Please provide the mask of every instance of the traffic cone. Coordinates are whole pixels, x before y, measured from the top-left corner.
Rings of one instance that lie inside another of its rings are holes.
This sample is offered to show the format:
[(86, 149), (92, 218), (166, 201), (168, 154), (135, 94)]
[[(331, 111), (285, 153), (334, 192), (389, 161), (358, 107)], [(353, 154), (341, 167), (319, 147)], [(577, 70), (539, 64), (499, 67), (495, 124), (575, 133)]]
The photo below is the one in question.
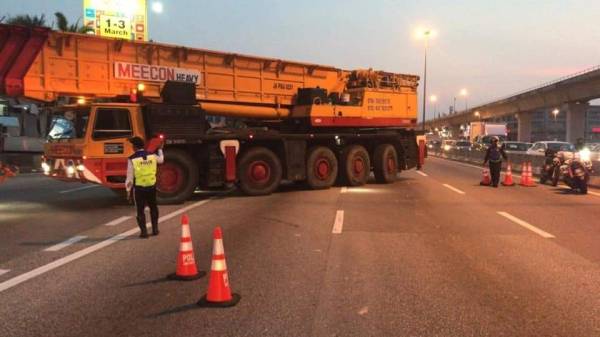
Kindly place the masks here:
[(524, 169), (522, 173), (521, 184), (519, 185), (526, 187), (533, 187), (537, 186), (533, 180), (531, 162), (525, 162), (524, 165)]
[(508, 164), (507, 162), (507, 167), (506, 172), (504, 177), (504, 181), (502, 183), (503, 186), (514, 186), (515, 184), (513, 180), (512, 174), (512, 170), (510, 162)]
[(482, 172), (483, 177), (482, 178), (482, 182), (481, 180), (480, 185), (484, 186), (488, 186), (491, 185), (491, 179), (489, 171), (487, 168), (484, 168)]
[(183, 215), (181, 219), (181, 236), (180, 247), (177, 259), (177, 263), (176, 272), (167, 276), (168, 279), (189, 281), (198, 279), (206, 275), (206, 272), (197, 270), (192, 243), (189, 220), (187, 215)]
[(238, 294), (232, 293), (230, 287), (224, 250), (222, 238), (222, 232), (220, 227), (216, 227), (213, 234), (213, 248), (211, 268), (207, 293), (196, 303), (200, 306), (205, 307), (228, 307), (235, 306), (242, 297)]

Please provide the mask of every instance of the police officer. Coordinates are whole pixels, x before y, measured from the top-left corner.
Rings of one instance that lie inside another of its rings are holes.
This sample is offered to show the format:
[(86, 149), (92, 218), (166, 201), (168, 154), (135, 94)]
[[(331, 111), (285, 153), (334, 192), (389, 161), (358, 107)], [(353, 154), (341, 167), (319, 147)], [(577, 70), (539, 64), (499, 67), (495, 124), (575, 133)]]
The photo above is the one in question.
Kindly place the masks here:
[(489, 162), (489, 166), (492, 182), (492, 187), (497, 187), (500, 179), (500, 174), (502, 163), (502, 159), (507, 160), (507, 156), (503, 147), (498, 146), (499, 138), (494, 136), (491, 141), (491, 145), (487, 149), (483, 165)]
[(152, 228), (152, 235), (159, 235), (158, 224), (158, 209), (156, 201), (156, 183), (157, 165), (163, 163), (164, 159), (162, 148), (162, 143), (156, 154), (144, 151), (144, 141), (139, 137), (134, 137), (129, 140), (134, 147), (135, 153), (129, 157), (127, 170), (126, 187), (129, 197), (133, 188), (133, 197), (137, 212), (137, 221), (141, 231), (140, 238), (148, 238), (146, 226), (145, 207), (149, 206)]

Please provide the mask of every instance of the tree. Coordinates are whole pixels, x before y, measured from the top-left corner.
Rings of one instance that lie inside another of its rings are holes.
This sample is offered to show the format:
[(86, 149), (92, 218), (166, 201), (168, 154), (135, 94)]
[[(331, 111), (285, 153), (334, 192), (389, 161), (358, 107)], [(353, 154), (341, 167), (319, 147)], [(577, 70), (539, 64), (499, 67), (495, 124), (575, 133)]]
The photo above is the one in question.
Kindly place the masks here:
[(60, 12), (55, 12), (56, 21), (56, 25), (58, 30), (66, 32), (86, 33), (93, 32), (93, 28), (85, 26), (80, 26), (80, 18), (73, 24), (69, 24), (67, 19), (65, 15)]
[(9, 17), (6, 21), (7, 24), (16, 25), (20, 25), (30, 27), (47, 27), (46, 23), (46, 19), (44, 14), (38, 15), (31, 15), (28, 14), (24, 15), (20, 15)]

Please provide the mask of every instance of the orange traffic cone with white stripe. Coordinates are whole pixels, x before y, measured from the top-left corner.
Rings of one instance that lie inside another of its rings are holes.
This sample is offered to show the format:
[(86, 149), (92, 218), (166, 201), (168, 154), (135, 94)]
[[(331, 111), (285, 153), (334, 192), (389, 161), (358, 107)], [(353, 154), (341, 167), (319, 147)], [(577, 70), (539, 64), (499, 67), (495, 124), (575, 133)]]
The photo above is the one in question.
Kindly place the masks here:
[(484, 168), (482, 172), (483, 177), (480, 183), (480, 185), (484, 186), (488, 186), (491, 185), (491, 179), (489, 170), (486, 168)]
[(531, 163), (529, 162), (525, 162), (522, 174), (521, 181), (520, 185), (524, 187), (535, 187), (537, 186), (533, 180)]
[(512, 173), (511, 163), (509, 162), (508, 161), (506, 171), (503, 182), (502, 183), (503, 186), (514, 186), (515, 184), (513, 180)]
[(194, 254), (190, 229), (189, 220), (188, 215), (183, 215), (181, 219), (181, 236), (180, 247), (177, 259), (177, 263), (176, 272), (167, 276), (169, 279), (189, 281), (198, 279), (206, 275), (206, 272), (197, 270)]
[(228, 307), (235, 306), (241, 298), (240, 295), (231, 292), (223, 244), (222, 232), (220, 227), (216, 227), (213, 234), (213, 248), (211, 268), (209, 280), (208, 290), (206, 294), (197, 304), (203, 307)]

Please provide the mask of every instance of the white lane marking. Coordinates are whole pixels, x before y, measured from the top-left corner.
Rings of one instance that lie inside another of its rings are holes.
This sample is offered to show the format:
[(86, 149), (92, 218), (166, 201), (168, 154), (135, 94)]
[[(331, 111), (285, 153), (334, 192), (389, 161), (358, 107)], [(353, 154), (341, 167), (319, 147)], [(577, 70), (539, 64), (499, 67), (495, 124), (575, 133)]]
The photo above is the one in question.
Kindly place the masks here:
[(78, 235), (64, 241), (60, 243), (47, 248), (43, 251), (48, 251), (53, 252), (58, 251), (75, 243), (87, 238), (87, 236)]
[(115, 226), (124, 222), (132, 218), (132, 216), (122, 216), (122, 217), (115, 219), (109, 222), (104, 224), (106, 226)]
[(59, 191), (60, 194), (70, 193), (84, 190), (93, 188), (100, 187), (100, 185), (87, 185), (85, 186), (84, 186), (72, 189), (67, 190)]
[(443, 186), (457, 193), (462, 195), (466, 194), (465, 192), (448, 184), (443, 184)]
[[(73, 261), (102, 249), (139, 232), (139, 228), (136, 227), (122, 233), (118, 234), (98, 243), (54, 261), (50, 263), (0, 283), (0, 293), (15, 286)], [(173, 212), (165, 216), (159, 218), (159, 222), (166, 221), (189, 210), (207, 203), (213, 199), (203, 200)]]
[(342, 210), (337, 210), (335, 220), (333, 225), (332, 232), (334, 234), (341, 234), (342, 232), (344, 217), (344, 211)]
[(347, 193), (348, 189), (345, 185), (343, 188), (342, 186), (340, 193)]
[(595, 192), (591, 191), (588, 190), (588, 194), (590, 194), (596, 196), (600, 196), (600, 193)]
[(0, 275), (6, 274), (7, 273), (11, 271), (8, 269), (0, 269)]
[(422, 176), (426, 177), (429, 175), (419, 170), (417, 170), (416, 173)]
[(496, 212), (498, 214), (525, 228), (545, 238), (555, 238), (555, 236), (536, 227), (523, 220), (520, 219), (506, 212), (500, 211)]

